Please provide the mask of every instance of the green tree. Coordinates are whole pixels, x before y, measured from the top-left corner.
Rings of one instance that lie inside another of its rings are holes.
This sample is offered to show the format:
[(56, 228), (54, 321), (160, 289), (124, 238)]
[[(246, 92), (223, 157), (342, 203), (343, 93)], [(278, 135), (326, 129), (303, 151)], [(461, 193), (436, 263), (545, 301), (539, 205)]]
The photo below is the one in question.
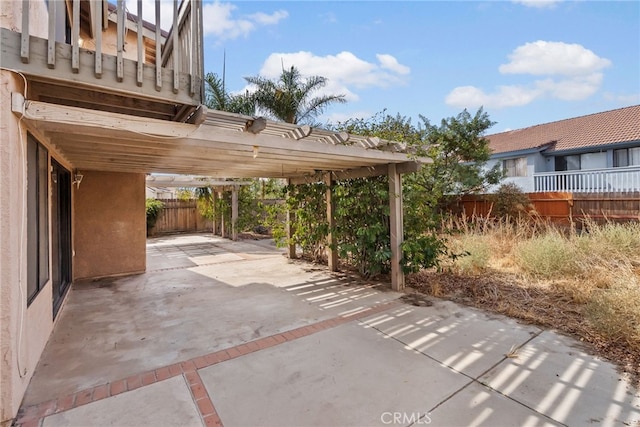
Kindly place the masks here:
[[(481, 108), (473, 117), (465, 110), (457, 116), (442, 120), (439, 126), (431, 125), (427, 119), (421, 116), (421, 123), (415, 127), (408, 118), (400, 115), (392, 116), (383, 112), (367, 120), (357, 119), (338, 124), (333, 129), (368, 136), (375, 136), (405, 144), (413, 156), (431, 158), (432, 162), (424, 165), (420, 172), (404, 175), (403, 184), (404, 202), (405, 242), (403, 246), (403, 264), (406, 271), (416, 271), (422, 268), (437, 266), (442, 256), (451, 255), (437, 230), (441, 217), (440, 206), (447, 197), (478, 191), (498, 182), (503, 173), (497, 168), (486, 170), (485, 165), (490, 156), (488, 141), (482, 135), (494, 124)], [(388, 180), (384, 177), (362, 181), (343, 181), (335, 185), (354, 187), (347, 190), (335, 190), (341, 195), (339, 203), (346, 208), (337, 210), (338, 234), (340, 238), (338, 245), (342, 256), (346, 251), (361, 272), (386, 271), (388, 263), (387, 259), (390, 254), (388, 246), (388, 211), (384, 196), (388, 190)], [(364, 249), (356, 250), (353, 243), (364, 245)], [(370, 215), (362, 215), (361, 209), (369, 209)], [(377, 214), (373, 213), (377, 204), (382, 208)], [(350, 224), (342, 228), (340, 224)]]
[(327, 85), (326, 77), (314, 76), (303, 79), (298, 69), (293, 66), (289, 70), (284, 69), (278, 79), (272, 80), (260, 76), (244, 77), (247, 82), (256, 86), (256, 90), (252, 95), (256, 106), (274, 119), (293, 124), (313, 124), (316, 117), (321, 114), (330, 104), (346, 102), (344, 95), (326, 95), (312, 96), (316, 92)]
[(227, 92), (223, 80), (215, 73), (210, 72), (205, 75), (204, 81), (205, 83), (205, 105), (209, 108), (216, 110), (236, 113), (251, 116), (255, 114), (255, 102), (253, 98), (249, 93), (234, 95)]
[(489, 128), (495, 124), (489, 118), (488, 114), (480, 108), (473, 117), (466, 109), (455, 117), (443, 119), (439, 126), (433, 125), (423, 116), (419, 116), (422, 121), (417, 130), (419, 137), (407, 140), (408, 147), (415, 157), (426, 157), (431, 159), (433, 163), (425, 164), (419, 173), (406, 175), (404, 180), (407, 229), (418, 231), (425, 226), (433, 228), (440, 219), (440, 209), (446, 200), (466, 194), (481, 192), (491, 185), (497, 184), (504, 175), (498, 164), (490, 169), (485, 168), (491, 154), (488, 142), (484, 135)]

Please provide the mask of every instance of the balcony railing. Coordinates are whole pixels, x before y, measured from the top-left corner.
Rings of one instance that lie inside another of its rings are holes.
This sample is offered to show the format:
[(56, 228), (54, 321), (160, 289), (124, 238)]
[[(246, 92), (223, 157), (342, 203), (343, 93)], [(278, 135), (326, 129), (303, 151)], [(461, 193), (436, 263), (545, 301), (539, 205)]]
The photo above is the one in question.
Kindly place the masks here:
[(535, 192), (623, 192), (640, 191), (640, 166), (627, 167), (555, 172), (540, 173), (534, 174), (534, 184)]
[[(122, 0), (110, 4), (105, 0), (92, 0), (42, 1), (46, 8), (44, 20), (41, 13), (36, 13), (30, 18), (30, 3), (39, 3), (32, 0), (23, 0), (20, 32), (16, 33), (6, 28), (2, 28), (2, 42), (3, 66), (29, 75), (63, 81), (71, 81), (96, 87), (106, 87), (112, 90), (139, 94), (183, 104), (196, 105), (202, 102), (204, 91), (202, 80), (204, 72), (203, 59), (203, 29), (201, 0), (174, 0), (172, 5), (173, 13), (172, 27), (168, 32), (160, 29), (161, 2), (157, 0), (153, 6), (154, 23), (141, 20), (144, 12), (142, 0), (127, 2), (129, 11)], [(60, 23), (66, 13), (69, 17), (70, 29)]]

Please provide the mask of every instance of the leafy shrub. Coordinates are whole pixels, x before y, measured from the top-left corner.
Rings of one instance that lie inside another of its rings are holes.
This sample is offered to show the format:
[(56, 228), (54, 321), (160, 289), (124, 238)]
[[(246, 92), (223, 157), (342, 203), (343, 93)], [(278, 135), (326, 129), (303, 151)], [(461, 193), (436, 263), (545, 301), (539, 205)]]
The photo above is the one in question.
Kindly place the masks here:
[(497, 191), (493, 194), (492, 198), (494, 201), (493, 210), (496, 215), (501, 218), (509, 218), (514, 219), (526, 212), (526, 208), (531, 203), (528, 197), (515, 183), (505, 183), (500, 185)]
[(164, 206), (164, 204), (159, 200), (155, 199), (151, 199), (147, 198), (146, 201), (146, 216), (147, 234), (154, 227), (161, 212)]

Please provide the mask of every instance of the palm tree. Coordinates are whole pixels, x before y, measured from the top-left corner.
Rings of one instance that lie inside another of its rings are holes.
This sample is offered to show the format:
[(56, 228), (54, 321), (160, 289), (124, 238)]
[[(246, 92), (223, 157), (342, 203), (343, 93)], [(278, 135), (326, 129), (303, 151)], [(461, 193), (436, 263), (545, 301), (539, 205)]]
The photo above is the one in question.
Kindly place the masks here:
[(233, 95), (228, 93), (225, 88), (224, 81), (215, 73), (208, 72), (204, 77), (205, 87), (205, 105), (209, 108), (216, 110), (237, 113), (251, 116), (255, 114), (255, 103), (251, 95), (247, 92), (243, 95)]
[(298, 69), (293, 66), (288, 70), (284, 69), (277, 80), (272, 80), (259, 76), (244, 78), (249, 83), (258, 87), (253, 94), (255, 105), (263, 110), (274, 119), (295, 124), (313, 124), (315, 118), (322, 113), (327, 106), (334, 103), (346, 103), (345, 95), (324, 95), (312, 97), (313, 93), (327, 85), (327, 78), (319, 76), (312, 76), (304, 80)]

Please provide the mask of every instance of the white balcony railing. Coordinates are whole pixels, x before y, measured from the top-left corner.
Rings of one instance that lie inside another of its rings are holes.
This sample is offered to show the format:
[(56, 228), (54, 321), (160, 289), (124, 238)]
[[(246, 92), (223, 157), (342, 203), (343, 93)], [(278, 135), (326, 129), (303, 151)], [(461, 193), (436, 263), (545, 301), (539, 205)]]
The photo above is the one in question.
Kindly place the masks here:
[(600, 169), (538, 173), (534, 174), (534, 192), (621, 192), (640, 191), (640, 166)]

